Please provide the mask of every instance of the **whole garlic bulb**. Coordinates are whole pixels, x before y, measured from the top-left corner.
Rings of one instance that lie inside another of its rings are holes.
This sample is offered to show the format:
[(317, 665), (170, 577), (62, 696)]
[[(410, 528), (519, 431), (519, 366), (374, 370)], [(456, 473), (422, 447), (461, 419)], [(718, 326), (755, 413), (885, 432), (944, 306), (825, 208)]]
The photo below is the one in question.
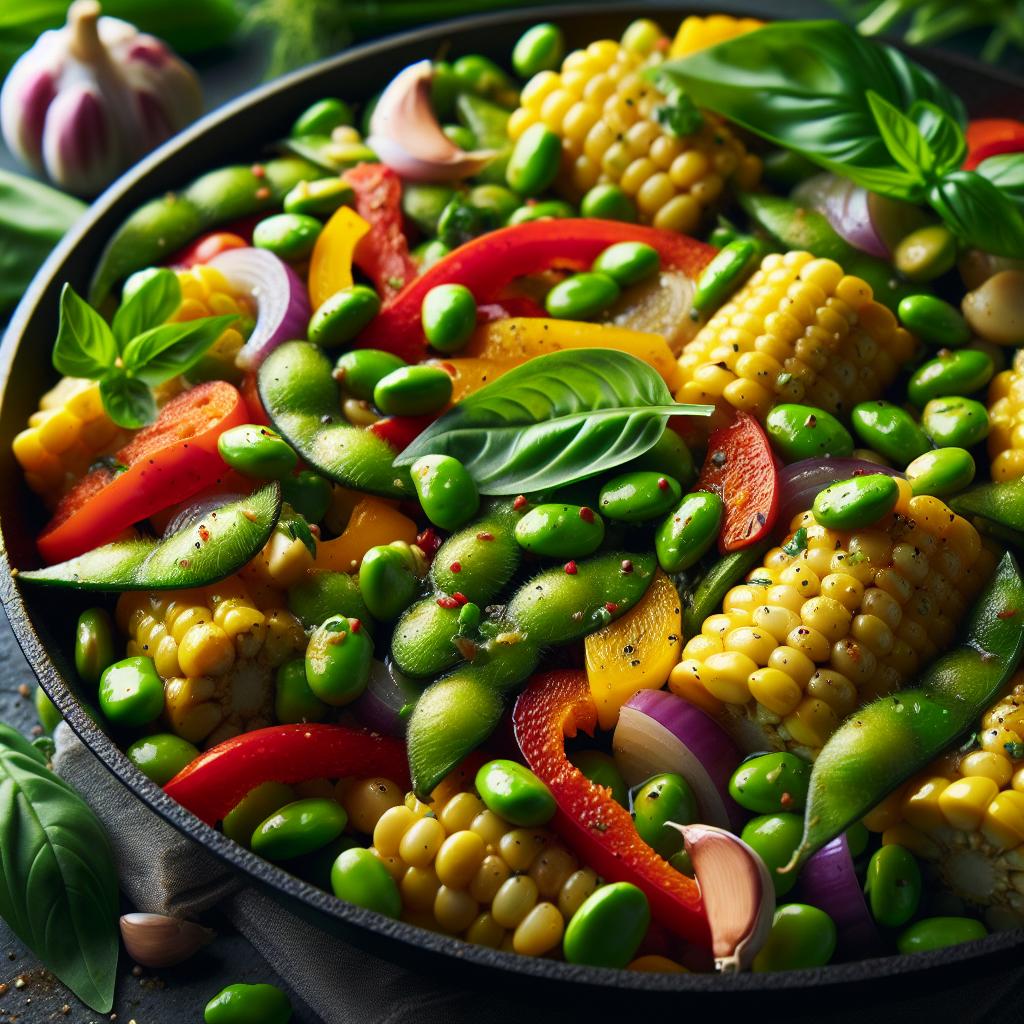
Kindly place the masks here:
[(66, 190), (84, 196), (94, 196), (139, 158), (195, 119), (201, 111), (202, 97), (196, 74), (157, 38), (141, 33), (127, 21), (101, 16), (98, 0), (78, 0), (70, 6), (65, 27), (45, 32), (12, 68), (0, 93), (0, 123), (7, 145), (26, 163)]

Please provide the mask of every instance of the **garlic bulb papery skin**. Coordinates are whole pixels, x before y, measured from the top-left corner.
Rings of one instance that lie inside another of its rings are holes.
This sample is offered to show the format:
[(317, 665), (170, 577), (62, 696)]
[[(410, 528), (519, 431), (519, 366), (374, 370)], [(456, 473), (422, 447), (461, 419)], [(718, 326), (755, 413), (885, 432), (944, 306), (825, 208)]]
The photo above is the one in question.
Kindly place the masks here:
[(155, 37), (141, 33), (127, 21), (101, 16), (97, 0), (78, 0), (70, 6), (65, 27), (45, 32), (12, 68), (0, 93), (0, 123), (6, 143), (21, 160), (65, 190), (88, 198), (98, 193), (146, 153), (192, 122), (202, 110), (201, 90), (195, 72)]
[(379, 159), (406, 180), (420, 182), (439, 182), (457, 180), (469, 177), (481, 170), (496, 154), (491, 150), (465, 151), (453, 143), (444, 133), (433, 110), (430, 95), (433, 67), (429, 60), (423, 60), (407, 67), (394, 78), (382, 94), (372, 116), (366, 144), (378, 155)]

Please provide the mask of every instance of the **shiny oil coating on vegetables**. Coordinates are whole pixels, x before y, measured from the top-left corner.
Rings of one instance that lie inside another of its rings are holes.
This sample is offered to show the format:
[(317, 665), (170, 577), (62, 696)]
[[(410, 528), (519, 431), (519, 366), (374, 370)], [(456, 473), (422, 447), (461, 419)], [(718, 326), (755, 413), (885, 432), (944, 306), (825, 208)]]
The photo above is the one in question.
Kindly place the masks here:
[(912, 497), (909, 485), (899, 480), (900, 495), (895, 510), (873, 526), (848, 531), (830, 530), (818, 524), (810, 511), (797, 516), (783, 545), (769, 551), (743, 584), (727, 592), (720, 613), (705, 618), (699, 634), (687, 640), (682, 660), (669, 677), (669, 689), (718, 714), (748, 750), (787, 749), (813, 757), (844, 717), (870, 699), (890, 693), (908, 683), (918, 669), (953, 642), (960, 619), (994, 567), (993, 555), (983, 546), (975, 528), (933, 496)]

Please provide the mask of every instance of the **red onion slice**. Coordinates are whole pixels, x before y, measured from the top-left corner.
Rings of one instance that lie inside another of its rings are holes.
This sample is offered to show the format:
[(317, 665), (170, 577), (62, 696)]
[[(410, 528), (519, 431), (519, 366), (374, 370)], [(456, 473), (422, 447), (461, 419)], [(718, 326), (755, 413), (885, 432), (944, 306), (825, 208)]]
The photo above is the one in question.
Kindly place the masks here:
[(401, 713), (403, 708), (415, 702), (419, 691), (404, 680), (394, 667), (378, 660), (373, 660), (371, 668), (371, 673), (366, 689), (351, 706), (354, 716), (364, 725), (374, 731), (393, 736), (401, 737), (405, 735), (407, 719)]
[(848, 458), (813, 458), (799, 461), (783, 467), (779, 472), (780, 496), (780, 514), (779, 522), (787, 528), (795, 516), (811, 508), (816, 495), (830, 484), (867, 474), (884, 474), (903, 479), (904, 474), (892, 468), (864, 460)]
[(823, 214), (837, 233), (852, 246), (875, 257), (888, 260), (890, 252), (872, 218), (872, 209), (867, 190), (854, 184), (848, 179), (826, 173), (816, 175), (801, 183), (792, 193), (793, 199)]
[(266, 250), (248, 247), (226, 251), (213, 258), (208, 265), (220, 271), (234, 288), (250, 297), (257, 310), (256, 324), (248, 340), (237, 356), (236, 363), (242, 369), (255, 370), (272, 350), (285, 341), (306, 338), (311, 311), (306, 287), (296, 273), (278, 257)]
[(739, 831), (747, 816), (728, 793), (728, 782), (742, 756), (725, 731), (707, 714), (685, 700), (667, 692), (658, 690), (641, 690), (622, 707), (613, 738), (613, 750), (616, 762), (628, 784), (634, 786), (661, 772), (672, 771), (683, 777), (693, 788), (704, 824)]

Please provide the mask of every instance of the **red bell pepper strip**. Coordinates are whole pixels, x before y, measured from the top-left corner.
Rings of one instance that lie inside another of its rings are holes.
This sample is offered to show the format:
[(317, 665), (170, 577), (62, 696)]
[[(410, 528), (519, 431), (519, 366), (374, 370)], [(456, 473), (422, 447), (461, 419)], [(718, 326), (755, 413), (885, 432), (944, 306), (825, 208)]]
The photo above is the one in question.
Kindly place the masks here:
[(733, 423), (714, 432), (709, 439), (707, 455), (696, 488), (715, 493), (725, 502), (724, 520), (718, 541), (719, 551), (723, 554), (753, 545), (771, 533), (778, 516), (779, 506), (779, 483), (775, 459), (764, 431), (756, 419), (744, 412), (737, 412)]
[(402, 228), (401, 198), (402, 188), (400, 179), (395, 171), (382, 164), (363, 163), (351, 168), (342, 175), (343, 180), (355, 191), (355, 210), (370, 226), (370, 230), (357, 245), (354, 258), (356, 264), (373, 282), (383, 303), (387, 304), (416, 276), (418, 270), (409, 253), (408, 243)]
[(228, 471), (216, 448), (221, 432), (248, 421), (248, 409), (238, 390), (226, 382), (214, 381), (198, 385), (168, 402), (154, 423), (138, 432), (113, 458), (124, 469), (100, 468), (89, 473), (59, 502), (52, 519), (38, 539), (37, 546), (42, 557), (50, 563), (66, 560), (107, 542), (133, 524), (208, 487)]
[(240, 389), (249, 413), (248, 422), (257, 425), (273, 427), (263, 405), (258, 391), (258, 374), (254, 371), (249, 371), (243, 377), (240, 385)]
[(370, 425), (369, 430), (383, 440), (387, 442), (399, 452), (403, 450), (433, 422), (437, 419), (437, 415), (424, 415), (420, 416), (392, 416), (384, 418)]
[(233, 249), (247, 247), (250, 243), (240, 235), (232, 232), (220, 231), (202, 235), (183, 249), (178, 251), (167, 263), (171, 266), (188, 269), (194, 266), (207, 263), (219, 254)]
[(367, 777), (384, 776), (406, 790), (410, 784), (404, 745), (400, 740), (344, 726), (331, 724), (294, 724), (274, 726), (248, 732), (223, 742), (201, 754), (166, 784), (164, 792), (211, 827), (221, 820), (253, 789), (267, 781), (294, 784), (320, 778), (336, 779), (349, 776)]
[(506, 227), (471, 240), (440, 259), (409, 284), (365, 329), (359, 345), (386, 349), (413, 363), (423, 358), (426, 348), (421, 321), (421, 309), (424, 296), (435, 286), (448, 283), (464, 284), (482, 305), (498, 299), (503, 289), (517, 278), (557, 267), (576, 270), (587, 268), (604, 249), (621, 241), (642, 241), (658, 249), (663, 267), (676, 269), (695, 279), (715, 255), (715, 248), (673, 231), (621, 222), (592, 219), (561, 219), (529, 222)]
[(612, 798), (610, 790), (587, 779), (566, 757), (564, 738), (574, 736), (579, 728), (591, 735), (597, 724), (597, 710), (585, 672), (563, 671), (536, 676), (517, 699), (513, 714), (515, 736), (530, 768), (550, 788), (558, 807), (551, 825), (587, 866), (609, 881), (627, 881), (639, 887), (648, 898), (654, 919), (672, 932), (705, 947), (710, 947), (711, 938), (697, 882), (673, 868), (638, 836), (630, 813)]
[(963, 166), (965, 170), (973, 170), (984, 160), (992, 156), (1009, 153), (1024, 152), (1024, 122), (1008, 118), (982, 119), (970, 121), (965, 132), (968, 148), (968, 153)]

